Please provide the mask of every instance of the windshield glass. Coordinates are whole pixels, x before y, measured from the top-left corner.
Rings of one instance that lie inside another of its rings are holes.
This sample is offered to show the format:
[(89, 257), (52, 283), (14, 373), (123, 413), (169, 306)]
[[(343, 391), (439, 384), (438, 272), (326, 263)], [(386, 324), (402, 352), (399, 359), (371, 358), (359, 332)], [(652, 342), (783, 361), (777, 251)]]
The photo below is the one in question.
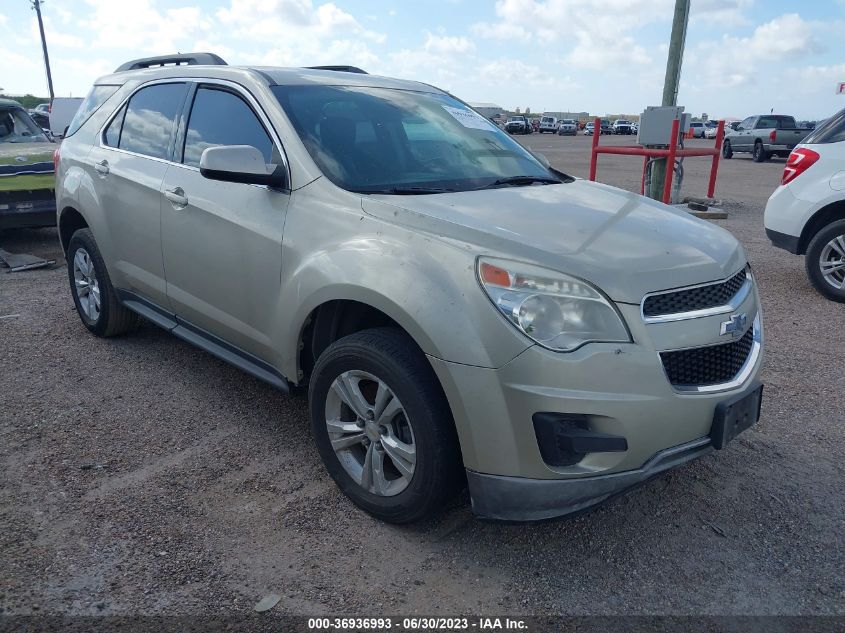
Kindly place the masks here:
[(42, 130), (38, 127), (27, 113), (22, 109), (16, 108), (0, 107), (0, 143), (18, 143), (41, 142), (49, 142)]
[(356, 192), (389, 193), (398, 188), (404, 193), (425, 193), (443, 191), (463, 191), (494, 185), (501, 179), (520, 177), (559, 180), (525, 149), (492, 123), (452, 97), (445, 94), (358, 86), (274, 86), (273, 90), (311, 156), (326, 176), (340, 187)]

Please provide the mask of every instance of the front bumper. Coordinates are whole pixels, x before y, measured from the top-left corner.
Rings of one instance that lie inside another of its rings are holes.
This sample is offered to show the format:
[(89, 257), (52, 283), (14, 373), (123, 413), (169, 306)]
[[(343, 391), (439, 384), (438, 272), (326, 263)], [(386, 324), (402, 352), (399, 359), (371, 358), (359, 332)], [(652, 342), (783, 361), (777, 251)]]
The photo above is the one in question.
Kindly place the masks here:
[[(755, 290), (729, 313), (702, 316), (689, 322), (644, 323), (639, 305), (617, 304), (632, 332), (633, 344), (592, 343), (564, 355), (534, 345), (499, 369), (477, 367), (430, 358), (454, 416), (475, 511), (483, 517), (502, 520), (537, 520), (579, 511), (667, 469), (708, 452), (716, 407), (749, 389), (757, 380), (763, 361), (763, 332), (758, 317), (759, 299)], [(734, 381), (708, 390), (688, 391), (669, 383), (659, 352), (693, 348), (723, 342), (712, 338), (731, 313), (744, 314), (756, 324), (759, 347)], [(577, 421), (581, 428), (599, 436), (625, 438), (624, 449), (581, 451), (577, 460), (557, 462), (544, 457), (533, 416), (544, 411)]]
[(496, 521), (540, 521), (559, 517), (578, 512), (603, 502), (638, 485), (659, 474), (710, 453), (714, 450), (709, 436), (698, 439), (661, 451), (640, 468), (633, 470), (601, 476), (563, 480), (546, 480), (499, 476), (467, 471), (467, 476), (473, 511), (480, 518)]

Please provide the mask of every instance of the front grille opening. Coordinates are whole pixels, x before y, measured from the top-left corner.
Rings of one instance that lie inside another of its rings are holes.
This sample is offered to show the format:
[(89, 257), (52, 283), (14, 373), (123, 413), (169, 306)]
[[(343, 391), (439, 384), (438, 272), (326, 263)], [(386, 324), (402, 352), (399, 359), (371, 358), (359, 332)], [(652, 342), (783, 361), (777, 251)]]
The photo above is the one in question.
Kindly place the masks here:
[(731, 381), (739, 372), (748, 358), (753, 345), (753, 327), (750, 327), (741, 339), (729, 343), (678, 351), (661, 352), (660, 356), (668, 379), (673, 386), (702, 386), (719, 384)]
[(726, 281), (709, 285), (650, 296), (645, 299), (643, 306), (643, 315), (647, 317), (655, 317), (716, 307), (728, 304), (746, 281), (746, 272), (744, 269)]

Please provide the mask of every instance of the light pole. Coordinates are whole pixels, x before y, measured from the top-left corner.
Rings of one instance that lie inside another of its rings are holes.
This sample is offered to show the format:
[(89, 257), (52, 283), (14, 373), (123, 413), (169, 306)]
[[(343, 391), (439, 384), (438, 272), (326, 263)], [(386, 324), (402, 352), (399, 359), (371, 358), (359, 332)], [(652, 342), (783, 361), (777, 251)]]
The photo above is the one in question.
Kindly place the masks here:
[(47, 78), (50, 101), (52, 103), (54, 96), (53, 84), (52, 79), (49, 58), (44, 30), (42, 17), (40, 8), (41, 0), (31, 0), (32, 5), (37, 15), (42, 47)]
[[(677, 99), (687, 27), (690, 9), (690, 0), (676, 0), (665, 76), (662, 102), (663, 106), (677, 106)], [(665, 177), (667, 165), (665, 159), (657, 159), (653, 166), (648, 196), (656, 200), (662, 199)], [(674, 165), (668, 167), (674, 170)]]

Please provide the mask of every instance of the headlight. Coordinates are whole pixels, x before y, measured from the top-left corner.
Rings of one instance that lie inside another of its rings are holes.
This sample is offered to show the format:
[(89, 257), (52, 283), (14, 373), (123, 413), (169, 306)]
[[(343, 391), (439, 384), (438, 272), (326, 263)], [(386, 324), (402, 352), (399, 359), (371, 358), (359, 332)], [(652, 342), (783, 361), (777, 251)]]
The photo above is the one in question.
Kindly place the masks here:
[(589, 342), (631, 342), (630, 335), (618, 312), (595, 287), (582, 280), (551, 270), (528, 264), (480, 258), (477, 265), (477, 274), (482, 287), (493, 303), (511, 323), (538, 344), (555, 351), (572, 351)]

